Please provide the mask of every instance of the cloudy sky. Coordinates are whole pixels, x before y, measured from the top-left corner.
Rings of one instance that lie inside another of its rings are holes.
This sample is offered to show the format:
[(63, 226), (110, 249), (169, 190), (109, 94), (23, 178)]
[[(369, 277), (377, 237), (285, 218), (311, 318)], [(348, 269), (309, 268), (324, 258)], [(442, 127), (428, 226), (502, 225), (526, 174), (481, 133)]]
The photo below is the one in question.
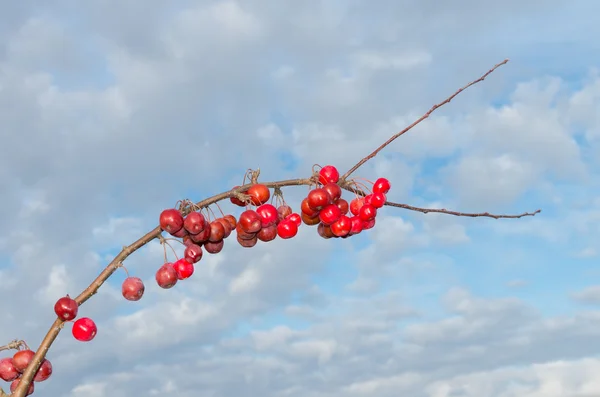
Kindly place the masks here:
[[(244, 249), (231, 239), (221, 254), (202, 258), (193, 277), (166, 291), (155, 286), (154, 273), (164, 259), (158, 242), (138, 251), (125, 263), (131, 274), (145, 279), (146, 293), (141, 302), (126, 302), (119, 293), (125, 273), (120, 270), (79, 312), (97, 321), (99, 333), (91, 343), (74, 342), (68, 324), (48, 355), (54, 366), (53, 378), (36, 386), (36, 395), (64, 397), (142, 396), (263, 397), (590, 397), (600, 395), (600, 247), (600, 52), (597, 1), (360, 1), (227, 1), (103, 0), (42, 2), (33, 0), (0, 4), (0, 260), (1, 344), (21, 337), (35, 348), (54, 319), (53, 303), (64, 294), (78, 295), (122, 247), (156, 226), (159, 212), (185, 197), (197, 201), (241, 183), (246, 168), (260, 168), (265, 181), (308, 176), (313, 164), (334, 164), (344, 171), (372, 149), (454, 91), (507, 57), (512, 60), (483, 82), (462, 94), (358, 171), (356, 176), (373, 180), (382, 175), (392, 180), (390, 200), (426, 207), (513, 214), (542, 208), (540, 216), (518, 220), (467, 219), (388, 208), (381, 210), (376, 228), (354, 239), (325, 241), (312, 228), (302, 227), (297, 238)], [(286, 198), (297, 209), (306, 187), (285, 189)], [(237, 215), (240, 209), (227, 203), (222, 208)]]

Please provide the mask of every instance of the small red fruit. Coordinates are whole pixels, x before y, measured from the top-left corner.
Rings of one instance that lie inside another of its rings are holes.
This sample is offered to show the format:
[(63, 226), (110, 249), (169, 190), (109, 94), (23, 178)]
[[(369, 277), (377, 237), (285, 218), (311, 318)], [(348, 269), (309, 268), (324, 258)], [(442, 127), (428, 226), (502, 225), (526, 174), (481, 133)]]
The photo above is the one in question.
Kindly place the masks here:
[(159, 286), (164, 289), (168, 289), (173, 287), (177, 283), (178, 279), (176, 270), (174, 268), (172, 263), (166, 263), (160, 267), (155, 274), (155, 278)]
[(335, 204), (331, 204), (321, 210), (319, 214), (319, 218), (322, 223), (326, 225), (330, 225), (338, 220), (341, 216), (341, 212), (339, 208)]
[(338, 237), (343, 237), (349, 234), (352, 226), (352, 222), (348, 216), (342, 214), (338, 220), (332, 223), (330, 227), (333, 234)]
[(365, 203), (370, 204), (376, 208), (382, 208), (384, 205), (386, 201), (386, 197), (384, 193), (379, 192), (375, 193), (366, 196), (370, 199), (365, 198)]
[(267, 242), (274, 240), (277, 236), (277, 226), (275, 223), (269, 226), (265, 227), (263, 227), (256, 235), (256, 236), (260, 241)]
[[(230, 197), (230, 201), (234, 204), (241, 207), (245, 207), (247, 205), (242, 201), (240, 200), (236, 197)], [(241, 186), (234, 186), (233, 189), (239, 188)], [(246, 194), (248, 192), (244, 192), (243, 190), (242, 194)]]
[(262, 225), (262, 220), (260, 216), (256, 211), (252, 210), (245, 210), (239, 217), (238, 224), (241, 229), (248, 233), (256, 233), (261, 229)]
[(136, 277), (127, 277), (122, 284), (122, 294), (125, 299), (131, 301), (139, 301), (142, 297), (144, 293), (145, 289), (143, 282), (140, 278)]
[(265, 228), (272, 225), (276, 224), (279, 218), (279, 214), (277, 208), (271, 204), (266, 203), (259, 206), (256, 211), (261, 218), (261, 222), (262, 228)]
[(349, 204), (345, 199), (341, 198), (338, 199), (338, 200), (333, 203), (336, 204), (340, 210), (342, 214), (342, 215), (346, 215), (349, 211)]
[(237, 240), (241, 246), (245, 248), (249, 248), (253, 247), (257, 244), (258, 240), (258, 239), (257, 235), (250, 239), (244, 239), (240, 238), (240, 235), (237, 235)]
[(237, 225), (237, 221), (234, 215), (228, 214), (223, 217), (223, 219), (227, 220), (230, 224), (233, 230), (236, 226)]
[(44, 359), (41, 364), (33, 380), (36, 382), (41, 382), (47, 380), (52, 374), (53, 369), (50, 361), (46, 359)]
[(377, 213), (377, 209), (373, 206), (369, 204), (364, 204), (366, 205), (362, 206), (359, 212), (359, 216), (361, 220), (365, 221), (369, 221), (375, 218), (375, 217)]
[(230, 222), (222, 217), (223, 218), (217, 218), (216, 221), (220, 223), (221, 223), (224, 228), (224, 234), (223, 239), (229, 237), (233, 229)]
[(307, 197), (308, 205), (310, 208), (316, 211), (320, 210), (326, 206), (332, 203), (332, 200), (327, 190), (322, 188), (318, 188), (310, 191)]
[(364, 221), (362, 222), (362, 226), (363, 230), (367, 230), (372, 228), (375, 226), (376, 220), (374, 217), (373, 219), (372, 219), (368, 221)]
[(184, 228), (191, 234), (197, 234), (201, 232), (206, 226), (206, 220), (203, 214), (199, 212), (191, 212), (185, 217), (184, 222)]
[(211, 228), (209, 227), (204, 227), (206, 228), (196, 235), (190, 235), (190, 239), (194, 242), (198, 244), (201, 244), (209, 240), (209, 239), (211, 232)]
[(289, 216), (293, 212), (292, 208), (288, 205), (283, 204), (285, 205), (281, 205), (277, 208), (278, 216), (278, 222), (284, 219)]
[(72, 333), (75, 339), (79, 341), (86, 342), (90, 341), (96, 337), (97, 331), (97, 327), (94, 321), (87, 317), (83, 317), (75, 321), (72, 328)]
[(177, 274), (177, 278), (180, 280), (186, 279), (190, 277), (194, 272), (194, 265), (184, 258), (182, 258), (173, 263), (173, 267), (175, 270)]
[(323, 189), (326, 190), (331, 198), (332, 202), (334, 202), (341, 198), (342, 192), (340, 186), (335, 183), (329, 183), (325, 185), (324, 184)]
[(303, 221), (306, 225), (313, 226), (318, 224), (321, 222), (319, 216), (311, 217), (302, 212), (300, 215), (301, 215), (302, 223)]
[(56, 315), (64, 321), (68, 321), (72, 320), (77, 317), (78, 311), (78, 305), (76, 301), (68, 296), (66, 296), (61, 298), (56, 301), (54, 308)]
[(19, 373), (13, 364), (11, 357), (8, 357), (0, 359), (0, 379), (4, 380), (4, 381), (8, 382), (12, 381), (18, 377)]
[[(20, 377), (19, 379), (15, 379), (10, 385), (10, 389), (11, 393), (14, 393), (18, 386), (21, 380)], [(31, 395), (34, 391), (34, 384), (35, 383), (31, 382), (27, 391), (26, 396)]]
[(363, 229), (363, 222), (360, 218), (360, 217), (356, 215), (351, 217), (350, 216), (351, 224), (351, 228), (350, 235), (354, 235), (360, 233)]
[(202, 258), (203, 252), (201, 246), (196, 244), (189, 244), (184, 251), (184, 258), (187, 260), (191, 263), (197, 263)]
[(175, 237), (182, 238), (189, 234), (187, 230), (183, 227), (181, 229), (176, 232), (172, 233), (170, 234)]
[(277, 226), (277, 234), (283, 239), (289, 239), (293, 237), (297, 234), (298, 230), (298, 225), (292, 219), (286, 218), (280, 222)]
[(336, 236), (332, 233), (331, 227), (322, 223), (319, 223), (318, 228), (317, 226), (317, 231), (320, 236), (325, 239), (329, 239)]
[(308, 198), (304, 198), (301, 203), (301, 212), (309, 217), (313, 218), (317, 216), (318, 216), (319, 210), (315, 210), (310, 207), (309, 203)]
[(223, 239), (225, 235), (225, 229), (222, 223), (215, 220), (216, 221), (212, 221), (209, 225), (211, 230), (209, 237), (209, 241), (212, 242), (217, 242), (223, 240)]
[(254, 184), (248, 189), (247, 193), (251, 198), (252, 203), (257, 206), (267, 202), (270, 197), (270, 191), (265, 185), (261, 184)]
[(223, 249), (224, 245), (224, 240), (222, 240), (218, 242), (205, 242), (204, 244), (205, 251), (211, 254), (216, 254), (218, 253)]
[(182, 214), (177, 209), (171, 208), (173, 209), (167, 209), (162, 211), (159, 218), (159, 221), (161, 229), (166, 231), (172, 235), (182, 229), (184, 224), (184, 220)]
[(365, 204), (365, 199), (362, 197), (358, 198), (358, 197), (351, 200), (350, 205), (350, 212), (354, 215), (359, 215), (360, 208)]
[(385, 178), (378, 178), (373, 185), (372, 191), (375, 193), (380, 193), (387, 194), (389, 191), (391, 187), (390, 182)]
[(13, 365), (18, 372), (21, 373), (27, 368), (33, 358), (35, 353), (31, 350), (22, 350), (17, 352), (13, 355), (12, 362)]
[(300, 214), (296, 213), (293, 213), (285, 218), (291, 220), (296, 223), (298, 227), (301, 225), (302, 221)]
[(319, 180), (322, 185), (326, 185), (328, 183), (337, 183), (339, 180), (340, 175), (336, 167), (335, 167), (331, 165), (327, 165), (323, 167), (322, 167), (320, 171), (319, 172)]

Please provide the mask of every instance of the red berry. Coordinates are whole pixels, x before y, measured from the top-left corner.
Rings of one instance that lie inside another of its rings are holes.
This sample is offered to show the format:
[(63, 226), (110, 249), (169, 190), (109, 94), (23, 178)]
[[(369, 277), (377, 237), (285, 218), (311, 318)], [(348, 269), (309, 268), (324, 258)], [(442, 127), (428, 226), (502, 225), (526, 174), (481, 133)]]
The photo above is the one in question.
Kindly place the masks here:
[(214, 221), (221, 223), (224, 228), (224, 232), (223, 239), (229, 237), (233, 229), (230, 222), (227, 220), (223, 218), (218, 218)]
[(206, 228), (196, 235), (190, 235), (190, 239), (194, 242), (198, 244), (204, 243), (204, 242), (208, 241), (211, 233), (211, 227), (204, 227)]
[(375, 193), (380, 193), (387, 194), (389, 191), (391, 187), (390, 182), (385, 178), (378, 178), (373, 185), (372, 191)]
[(318, 234), (323, 238), (328, 239), (336, 236), (332, 233), (331, 227), (322, 223), (319, 223), (317, 230)]
[(359, 199), (358, 197), (351, 200), (350, 205), (350, 212), (354, 215), (358, 215), (361, 207), (365, 204), (365, 199), (361, 197)]
[(203, 252), (201, 246), (200, 246), (196, 244), (189, 244), (184, 251), (184, 258), (190, 262), (191, 263), (197, 263), (202, 258)]
[(363, 230), (367, 230), (372, 228), (375, 226), (376, 220), (374, 217), (373, 219), (372, 219), (368, 221), (364, 221), (362, 222), (362, 226)]
[(288, 205), (283, 204), (285, 205), (281, 205), (277, 208), (278, 216), (278, 222), (279, 222), (289, 216), (293, 212), (292, 208)]
[(288, 239), (293, 237), (297, 234), (298, 230), (298, 225), (292, 219), (286, 218), (280, 222), (277, 226), (277, 234), (283, 239)]
[(332, 203), (332, 200), (327, 190), (322, 188), (318, 188), (310, 191), (307, 197), (308, 205), (310, 208), (316, 211), (320, 210), (326, 206)]
[(11, 357), (8, 357), (0, 359), (0, 379), (4, 380), (4, 381), (8, 382), (12, 381), (18, 377), (19, 373), (13, 364)]
[[(245, 207), (246, 205), (245, 203), (240, 200), (236, 197), (230, 197), (230, 201), (234, 204), (241, 207)], [(233, 189), (239, 188), (241, 186), (234, 186)], [(248, 192), (243, 191), (242, 194), (246, 194)]]
[(251, 198), (252, 203), (257, 206), (267, 202), (270, 197), (270, 191), (265, 185), (261, 184), (254, 184), (248, 189), (247, 193)]
[(342, 214), (338, 220), (332, 223), (330, 227), (332, 232), (335, 236), (342, 237), (347, 235), (351, 232), (352, 222), (348, 216)]
[(77, 317), (78, 311), (78, 305), (76, 301), (68, 296), (66, 296), (61, 298), (56, 301), (54, 308), (55, 312), (58, 317), (64, 321), (68, 321), (72, 320)]
[(72, 333), (75, 339), (79, 341), (86, 342), (91, 341), (96, 336), (97, 332), (97, 327), (94, 321), (87, 317), (83, 317), (75, 321), (72, 328)]
[(210, 232), (209, 239), (207, 239), (211, 242), (217, 242), (223, 240), (225, 235), (225, 229), (222, 223), (217, 221), (216, 219), (209, 224), (211, 230)]
[(261, 228), (261, 229), (256, 235), (257, 239), (261, 241), (266, 242), (274, 240), (277, 236), (277, 224), (274, 223), (266, 227)]
[(246, 248), (250, 248), (256, 245), (258, 241), (257, 235), (250, 239), (241, 239), (239, 233), (237, 236), (237, 240), (242, 247)]
[(182, 258), (173, 263), (173, 267), (175, 270), (177, 274), (177, 278), (180, 280), (186, 279), (190, 277), (194, 272), (194, 265), (188, 261), (184, 258)]
[(331, 204), (321, 210), (319, 214), (319, 218), (322, 223), (326, 225), (330, 225), (339, 219), (341, 215), (340, 209), (335, 204)]
[(335, 167), (331, 165), (327, 165), (323, 167), (322, 167), (320, 171), (319, 172), (319, 180), (322, 185), (326, 185), (328, 183), (337, 183), (339, 180), (340, 175), (336, 167)]
[(272, 225), (276, 224), (279, 218), (279, 214), (277, 208), (271, 204), (266, 203), (259, 206), (256, 211), (261, 218), (261, 222), (262, 228), (265, 228)]
[(315, 210), (310, 207), (308, 197), (302, 200), (301, 205), (301, 213), (305, 214), (309, 217), (314, 218), (314, 217), (318, 216), (319, 210)]
[(173, 209), (167, 209), (162, 211), (159, 218), (159, 221), (161, 229), (164, 230), (173, 235), (175, 233), (179, 231), (183, 228), (184, 222), (183, 216), (181, 214), (177, 209), (171, 208)]
[(16, 370), (21, 373), (27, 368), (33, 358), (35, 353), (31, 350), (21, 350), (14, 354), (12, 359), (12, 363)]
[[(19, 384), (21, 379), (19, 378), (20, 379), (15, 379), (10, 385), (10, 389), (11, 393), (15, 393), (14, 392), (17, 388)], [(26, 396), (31, 395), (34, 391), (34, 384), (35, 383), (31, 382), (27, 391), (27, 392)]]
[(228, 214), (223, 217), (231, 226), (232, 230), (235, 229), (236, 225), (237, 225), (237, 221), (234, 215)]
[(189, 234), (187, 230), (183, 227), (181, 229), (176, 232), (170, 234), (175, 237), (182, 238), (187, 235)]
[(137, 277), (127, 277), (122, 284), (122, 294), (125, 299), (131, 301), (139, 301), (142, 297), (145, 291), (145, 287), (141, 279)]
[(372, 194), (366, 197), (370, 197), (368, 201), (365, 197), (365, 203), (370, 204), (376, 208), (382, 208), (384, 205), (386, 201), (386, 197), (384, 193), (378, 192)]
[(340, 210), (342, 214), (342, 215), (346, 215), (349, 211), (349, 204), (345, 199), (341, 198), (338, 199), (338, 200), (333, 203), (336, 204)]
[(218, 253), (223, 249), (224, 245), (224, 240), (222, 240), (218, 242), (205, 242), (204, 245), (205, 250), (210, 254), (214, 254)]
[(199, 212), (191, 212), (185, 217), (184, 222), (184, 228), (191, 234), (197, 234), (201, 232), (205, 228), (206, 224), (206, 220), (203, 214)]
[(155, 280), (156, 278), (157, 283), (161, 288), (166, 289), (172, 288), (177, 282), (178, 279), (176, 270), (174, 268), (172, 263), (166, 263), (160, 267), (157, 271), (155, 275)]
[(325, 185), (322, 188), (328, 192), (332, 202), (334, 202), (341, 198), (342, 192), (340, 186), (335, 183), (329, 183)]
[(364, 221), (369, 221), (375, 218), (375, 217), (377, 213), (377, 209), (373, 206), (369, 204), (366, 204), (360, 208), (359, 215), (360, 219)]
[(363, 222), (360, 218), (360, 217), (356, 215), (351, 217), (350, 216), (351, 224), (351, 228), (350, 235), (354, 235), (360, 233), (363, 229)]
[(47, 380), (52, 374), (53, 369), (50, 361), (46, 359), (44, 359), (41, 364), (33, 380), (36, 382), (41, 382)]
[(311, 226), (319, 224), (321, 222), (319, 216), (311, 217), (302, 212), (301, 215), (302, 222), (303, 222), (307, 225)]
[(257, 233), (262, 226), (262, 219), (256, 211), (252, 210), (245, 210), (239, 217), (238, 224), (241, 229), (248, 233)]
[(302, 221), (300, 214), (294, 213), (293, 213), (285, 218), (291, 220), (296, 223), (298, 227), (301, 225)]

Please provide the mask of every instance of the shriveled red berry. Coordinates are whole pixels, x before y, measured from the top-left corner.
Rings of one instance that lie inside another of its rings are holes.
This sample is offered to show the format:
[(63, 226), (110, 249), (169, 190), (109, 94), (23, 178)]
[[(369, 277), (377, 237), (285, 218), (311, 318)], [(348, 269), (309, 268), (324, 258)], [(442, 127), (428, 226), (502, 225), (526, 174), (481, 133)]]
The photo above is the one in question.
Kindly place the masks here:
[(337, 183), (339, 180), (340, 175), (337, 169), (337, 168), (332, 165), (327, 165), (323, 167), (322, 167), (320, 171), (319, 172), (319, 180), (322, 185), (326, 185), (328, 183)]
[(90, 341), (96, 337), (97, 331), (97, 327), (94, 321), (87, 317), (83, 317), (75, 321), (72, 328), (72, 333), (75, 339), (79, 341), (86, 342)]
[(11, 357), (8, 357), (0, 359), (0, 379), (1, 379), (7, 382), (13, 381), (15, 379), (19, 376), (19, 372), (14, 366)]
[(166, 209), (161, 212), (159, 219), (159, 223), (162, 230), (166, 231), (172, 235), (182, 229), (184, 224), (184, 220), (182, 214), (177, 209), (173, 208), (171, 209)]
[(174, 268), (172, 263), (166, 263), (160, 267), (155, 274), (155, 278), (159, 286), (164, 289), (168, 289), (173, 287), (177, 283), (178, 279), (176, 270)]
[(387, 194), (389, 191), (391, 187), (390, 182), (385, 178), (378, 178), (373, 185), (372, 191), (375, 193), (380, 193)]
[(75, 300), (71, 298), (67, 295), (67, 296), (61, 298), (56, 301), (54, 308), (55, 312), (58, 317), (65, 321), (69, 321), (74, 319), (77, 315), (79, 306)]
[(142, 280), (138, 277), (127, 277), (122, 284), (122, 294), (125, 299), (131, 301), (139, 301), (142, 297), (145, 291), (145, 287)]

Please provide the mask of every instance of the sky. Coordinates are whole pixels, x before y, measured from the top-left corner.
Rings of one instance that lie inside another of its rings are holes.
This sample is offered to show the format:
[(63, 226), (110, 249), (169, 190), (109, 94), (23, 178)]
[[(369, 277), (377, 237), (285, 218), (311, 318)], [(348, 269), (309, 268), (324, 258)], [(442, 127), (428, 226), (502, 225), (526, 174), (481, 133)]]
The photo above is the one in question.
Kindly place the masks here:
[[(313, 164), (332, 164), (344, 171), (441, 100), (507, 57), (510, 62), (445, 106), (360, 168), (354, 176), (371, 180), (386, 176), (393, 184), (388, 200), (423, 207), (513, 214), (542, 209), (535, 217), (499, 220), (418, 213), (396, 208), (381, 209), (374, 229), (349, 239), (323, 240), (312, 227), (302, 226), (297, 237), (243, 249), (230, 237), (220, 255), (205, 254), (192, 277), (165, 291), (157, 286), (153, 276), (164, 261), (163, 248), (155, 241), (125, 260), (129, 274), (143, 278), (147, 290), (139, 302), (125, 301), (119, 289), (127, 274), (119, 270), (79, 312), (97, 321), (98, 335), (89, 344), (74, 341), (68, 323), (48, 354), (55, 370), (50, 380), (36, 385), (36, 395), (64, 397), (144, 396), (255, 397), (590, 397), (600, 395), (600, 247), (600, 30), (597, 20), (600, 4), (594, 0), (460, 1), (226, 1), (103, 0), (42, 2), (34, 1), (0, 3), (0, 229), (0, 345), (19, 337), (35, 349), (54, 320), (53, 303), (65, 294), (78, 295), (122, 248), (156, 226), (160, 212), (185, 198), (197, 201), (241, 184), (246, 170), (260, 168), (262, 182), (310, 176)], [(284, 188), (285, 200), (298, 210), (307, 187)], [(223, 211), (238, 216), (241, 210), (225, 201)]]

